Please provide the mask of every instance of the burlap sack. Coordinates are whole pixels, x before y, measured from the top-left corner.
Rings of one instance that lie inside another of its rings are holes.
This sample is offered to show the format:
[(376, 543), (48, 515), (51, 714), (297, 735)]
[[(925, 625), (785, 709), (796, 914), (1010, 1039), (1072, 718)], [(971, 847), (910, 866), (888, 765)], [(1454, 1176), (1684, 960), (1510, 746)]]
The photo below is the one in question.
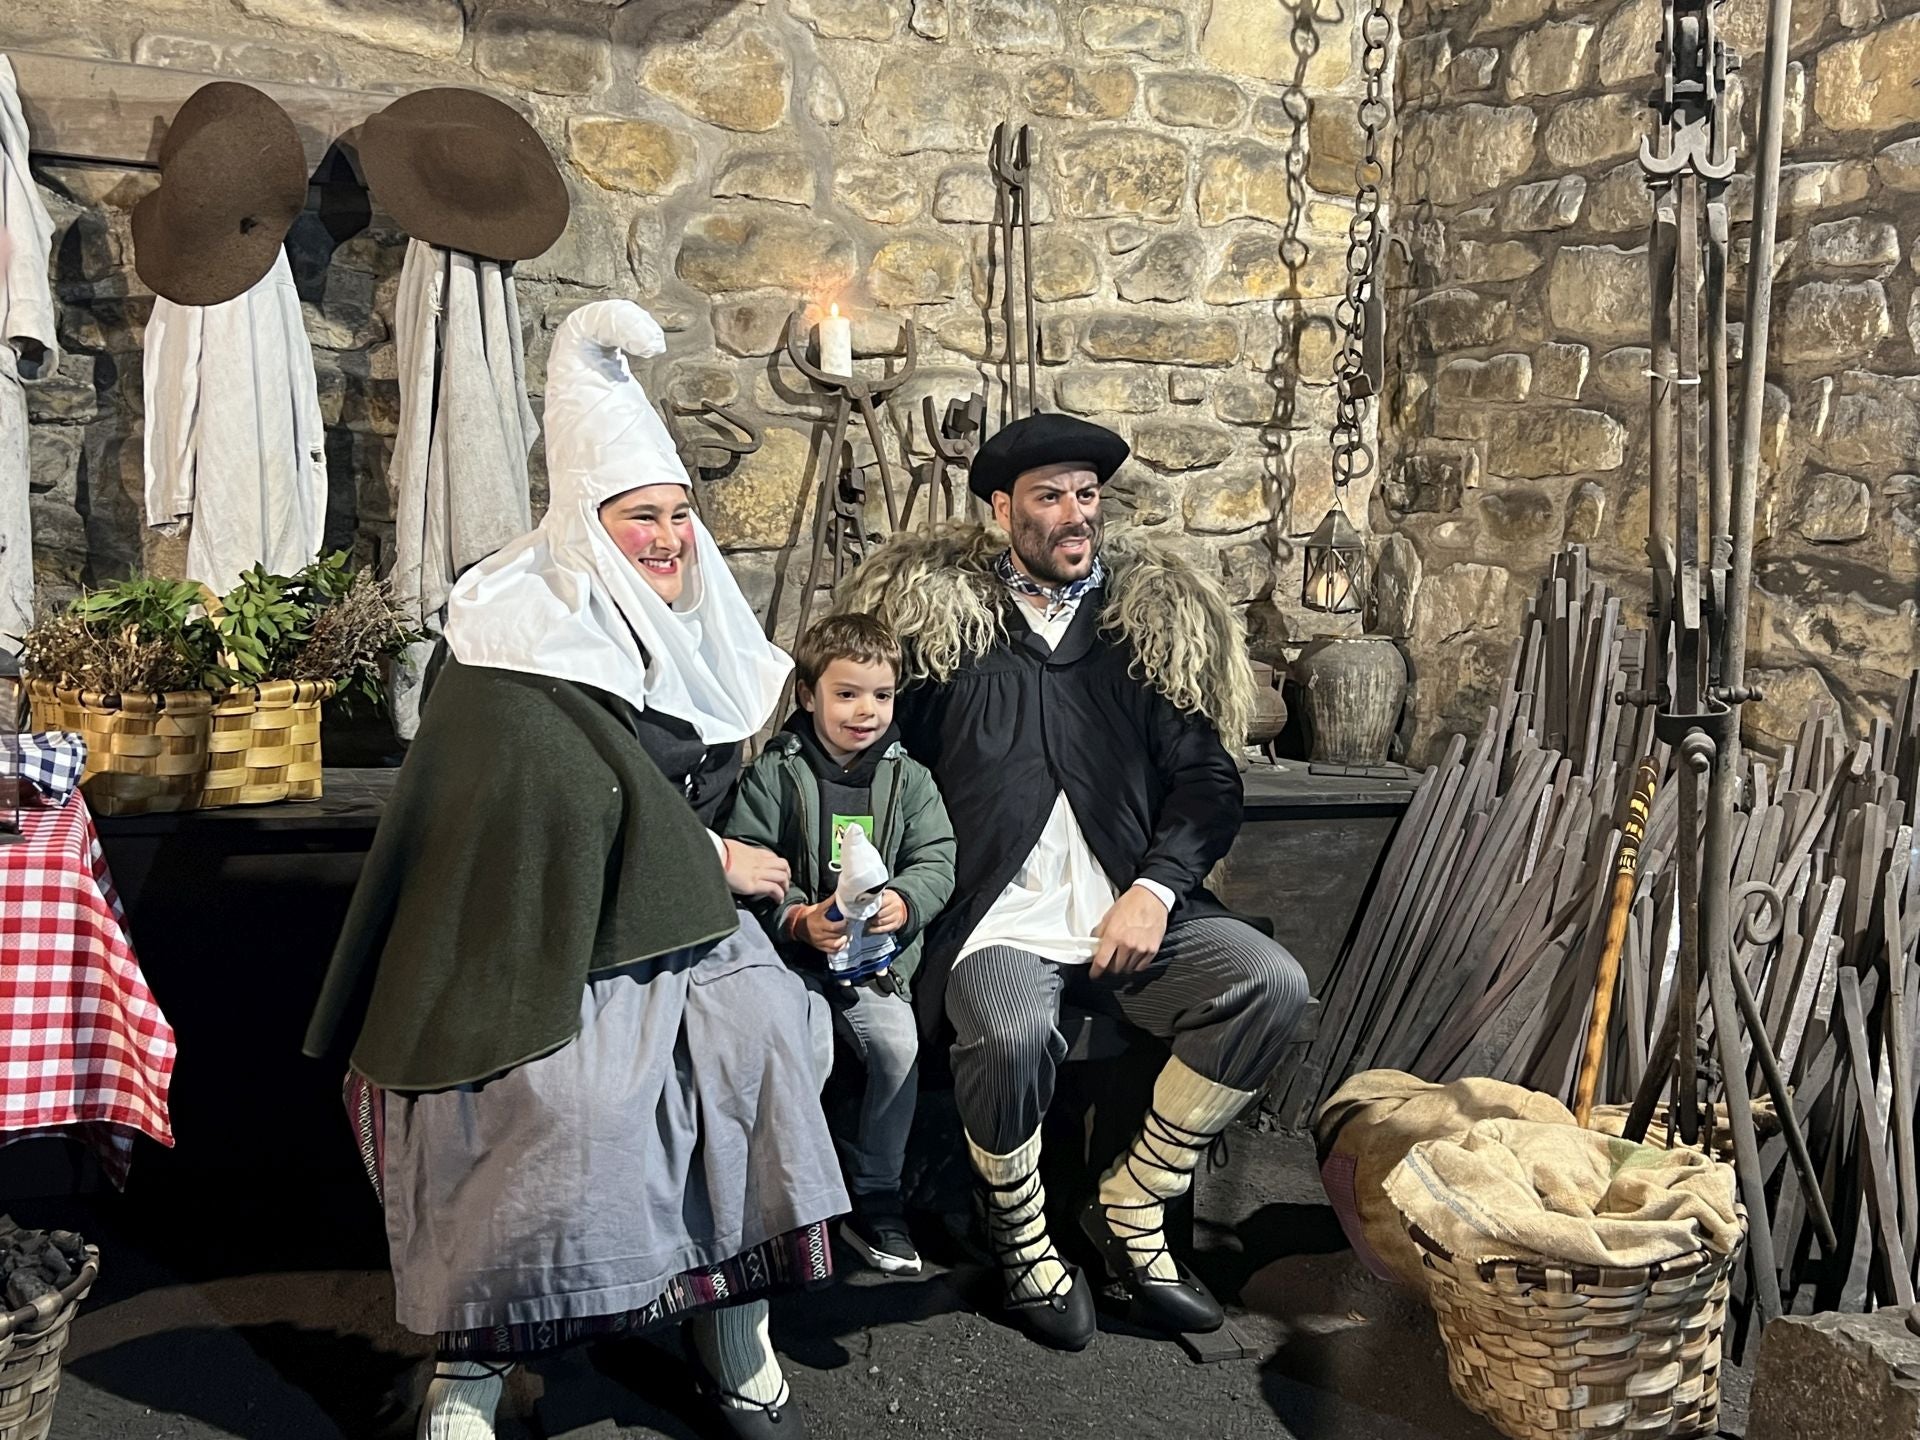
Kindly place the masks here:
[(1380, 1278), (1424, 1291), (1425, 1279), (1419, 1251), (1409, 1237), (1404, 1219), (1385, 1192), (1385, 1180), (1417, 1142), (1463, 1136), (1477, 1120), (1506, 1117), (1572, 1126), (1573, 1115), (1553, 1097), (1497, 1080), (1471, 1077), (1440, 1086), (1394, 1070), (1373, 1070), (1351, 1077), (1322, 1107), (1314, 1124), (1323, 1184), (1355, 1254)]
[(1460, 1261), (1536, 1260), (1619, 1268), (1650, 1266), (1694, 1253), (1702, 1247), (1729, 1254), (1741, 1239), (1733, 1168), (1691, 1149), (1666, 1150), (1566, 1125), (1497, 1118), (1476, 1123), (1461, 1138), (1424, 1141), (1413, 1146), (1387, 1179), (1386, 1194), (1406, 1219)]

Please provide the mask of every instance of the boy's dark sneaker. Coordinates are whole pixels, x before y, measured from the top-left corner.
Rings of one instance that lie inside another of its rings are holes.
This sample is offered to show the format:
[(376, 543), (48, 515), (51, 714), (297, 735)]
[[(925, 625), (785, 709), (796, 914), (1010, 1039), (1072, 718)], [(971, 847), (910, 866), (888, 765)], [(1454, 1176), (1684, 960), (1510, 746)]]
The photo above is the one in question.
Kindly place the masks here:
[(897, 1194), (884, 1195), (855, 1195), (855, 1211), (842, 1222), (842, 1238), (873, 1268), (887, 1275), (914, 1276), (921, 1272), (922, 1260), (911, 1240), (905, 1220), (902, 1202)]

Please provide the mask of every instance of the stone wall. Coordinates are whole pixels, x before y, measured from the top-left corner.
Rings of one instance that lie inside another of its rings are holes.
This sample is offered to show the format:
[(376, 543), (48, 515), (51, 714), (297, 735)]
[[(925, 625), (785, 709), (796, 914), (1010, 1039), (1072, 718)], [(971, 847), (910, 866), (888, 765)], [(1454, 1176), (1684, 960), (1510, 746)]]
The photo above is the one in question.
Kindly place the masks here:
[[(1329, 503), (1331, 299), (1341, 281), (1357, 80), (1350, 24), (1256, 0), (781, 0), (677, 5), (658, 0), (160, 0), (10, 0), (0, 21), (0, 49), (37, 49), (257, 79), (372, 90), (477, 84), (519, 103), (563, 162), (574, 204), (570, 230), (550, 253), (519, 268), (535, 393), (553, 327), (578, 302), (615, 294), (640, 299), (669, 330), (669, 352), (646, 377), (683, 427), (705, 399), (733, 406), (763, 429), (762, 448), (707, 490), (708, 516), (754, 595), (770, 593), (776, 551), (794, 529), (821, 442), (820, 405), (778, 349), (789, 314), (837, 300), (857, 317), (857, 353), (891, 350), (903, 319), (917, 327), (920, 373), (897, 397), (885, 444), (926, 457), (918, 403), (978, 389), (1002, 343), (990, 306), (988, 137), (999, 120), (1033, 123), (1040, 195), (1034, 249), (1043, 403), (1097, 418), (1129, 435), (1140, 459), (1115, 494), (1116, 520), (1171, 531), (1228, 581), (1270, 653), (1314, 628), (1299, 606), (1297, 535), (1311, 530)], [(126, 213), (155, 177), (114, 167), (45, 163), (38, 173), (54, 216), (65, 358), (59, 379), (33, 396), (36, 553), (45, 602), (137, 569), (177, 574), (184, 550), (141, 524), (140, 334), (152, 300), (133, 274)], [(379, 562), (392, 530), (384, 470), (398, 408), (388, 322), (404, 241), (345, 184), (322, 187), (290, 241), (319, 365), (330, 452), (329, 538)]]
[[(1472, 725), (1500, 680), (1518, 614), (1554, 547), (1584, 541), (1610, 581), (1645, 600), (1649, 196), (1635, 157), (1648, 123), (1660, 0), (1409, 0), (1399, 72), (1401, 122), (1393, 188), (1413, 263), (1394, 308), (1400, 381), (1387, 423), (1393, 457), (1375, 506), (1393, 622), (1412, 634), (1422, 739)], [(1753, 739), (1775, 747), (1789, 739), (1815, 698), (1831, 694), (1857, 723), (1884, 710), (1920, 653), (1920, 329), (1920, 14), (1912, 0), (1805, 0), (1796, 7), (1756, 567), (1759, 586), (1749, 650), (1769, 699), (1747, 709)], [(1730, 0), (1724, 30), (1759, 84), (1765, 13), (1760, 0)], [(1751, 181), (1734, 184), (1734, 320), (1740, 316)], [(1751, 173), (1753, 105), (1743, 103), (1742, 171)]]

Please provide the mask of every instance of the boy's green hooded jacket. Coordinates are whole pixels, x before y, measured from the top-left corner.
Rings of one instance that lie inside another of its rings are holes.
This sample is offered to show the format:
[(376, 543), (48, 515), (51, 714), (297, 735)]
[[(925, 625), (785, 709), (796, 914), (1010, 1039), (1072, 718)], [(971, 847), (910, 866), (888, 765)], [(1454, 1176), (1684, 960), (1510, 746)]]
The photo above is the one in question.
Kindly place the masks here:
[[(810, 729), (812, 719), (802, 711), (774, 738), (743, 776), (725, 832), (728, 838), (770, 850), (790, 862), (791, 881), (785, 898), (773, 908), (759, 907), (764, 925), (784, 954), (793, 955), (797, 943), (786, 939), (787, 918), (796, 907), (815, 903), (833, 893), (834, 877), (822, 873), (820, 779), (808, 750), (820, 751)], [(891, 731), (876, 744), (884, 747), (870, 782), (875, 844), (889, 870), (888, 886), (905, 900), (909, 919), (896, 938), (901, 948), (892, 969), (904, 992), (921, 960), (921, 933), (945, 906), (954, 888), (955, 844), (950, 820), (930, 771), (911, 759)]]

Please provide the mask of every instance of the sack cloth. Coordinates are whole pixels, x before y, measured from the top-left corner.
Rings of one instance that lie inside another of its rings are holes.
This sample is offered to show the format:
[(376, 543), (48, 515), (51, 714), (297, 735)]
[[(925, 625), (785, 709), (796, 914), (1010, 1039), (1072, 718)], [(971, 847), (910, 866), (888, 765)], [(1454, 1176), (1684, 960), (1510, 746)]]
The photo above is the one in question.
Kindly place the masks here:
[(1640, 1267), (1677, 1259), (1704, 1246), (1720, 1254), (1730, 1254), (1741, 1240), (1733, 1168), (1690, 1149), (1663, 1150), (1561, 1124), (1497, 1118), (1474, 1124), (1463, 1137), (1417, 1143), (1387, 1179), (1387, 1194), (1406, 1219), (1460, 1261), (1531, 1260), (1616, 1268)]
[(1554, 1097), (1491, 1078), (1466, 1078), (1441, 1086), (1399, 1071), (1379, 1069), (1353, 1076), (1321, 1107), (1314, 1126), (1323, 1183), (1349, 1241), (1362, 1261), (1377, 1277), (1424, 1292), (1426, 1281), (1419, 1248), (1412, 1240), (1398, 1209), (1386, 1196), (1385, 1180), (1416, 1142), (1460, 1138), (1476, 1121), (1505, 1117), (1572, 1126), (1574, 1116)]

